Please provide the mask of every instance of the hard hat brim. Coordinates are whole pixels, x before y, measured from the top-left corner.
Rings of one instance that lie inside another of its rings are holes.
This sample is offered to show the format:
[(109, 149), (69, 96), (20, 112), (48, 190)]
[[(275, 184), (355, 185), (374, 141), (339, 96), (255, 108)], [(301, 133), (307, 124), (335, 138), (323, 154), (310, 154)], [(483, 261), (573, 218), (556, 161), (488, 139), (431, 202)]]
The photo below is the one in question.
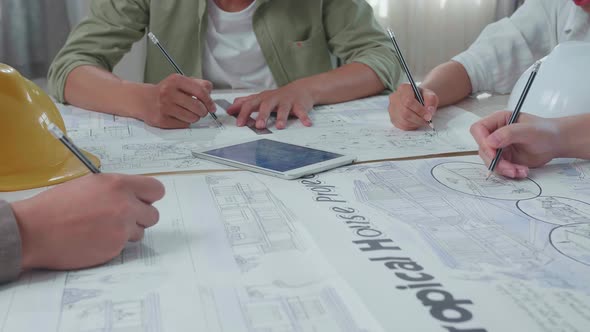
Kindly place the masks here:
[[(13, 174), (0, 175), (0, 192), (16, 191), (37, 188), (59, 184), (85, 175), (89, 173), (88, 168), (78, 159), (71, 153), (64, 161), (64, 162), (53, 167), (33, 170), (29, 172), (21, 172)], [(86, 151), (82, 151), (96, 166), (100, 166), (100, 161), (97, 157)]]

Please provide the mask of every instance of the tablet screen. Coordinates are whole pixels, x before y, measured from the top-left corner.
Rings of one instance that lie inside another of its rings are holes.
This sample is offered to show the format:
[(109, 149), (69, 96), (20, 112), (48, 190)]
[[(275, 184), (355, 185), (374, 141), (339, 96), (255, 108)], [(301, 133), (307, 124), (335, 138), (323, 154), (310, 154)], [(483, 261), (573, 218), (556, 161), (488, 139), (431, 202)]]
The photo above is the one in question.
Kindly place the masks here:
[(295, 145), (284, 143), (266, 139), (261, 139), (254, 141), (235, 145), (207, 151), (203, 153), (209, 155), (231, 160), (250, 165), (268, 169), (280, 172), (284, 172), (341, 157), (342, 155)]

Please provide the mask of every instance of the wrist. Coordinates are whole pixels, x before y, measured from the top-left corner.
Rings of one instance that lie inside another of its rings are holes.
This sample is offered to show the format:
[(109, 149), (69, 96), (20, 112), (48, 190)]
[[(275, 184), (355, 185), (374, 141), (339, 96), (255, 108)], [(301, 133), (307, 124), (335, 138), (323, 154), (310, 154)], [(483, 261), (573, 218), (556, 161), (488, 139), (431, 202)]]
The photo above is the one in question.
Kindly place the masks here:
[(300, 94), (304, 94), (307, 100), (309, 100), (314, 106), (321, 103), (322, 99), (322, 95), (321, 88), (318, 88), (316, 82), (311, 76), (307, 78), (303, 78), (292, 82), (287, 85), (295, 89)]
[(121, 87), (122, 98), (119, 100), (126, 100), (126, 102), (120, 104), (123, 106), (119, 113), (125, 116), (141, 120), (145, 120), (145, 115), (157, 102), (156, 97), (157, 99), (157, 87), (152, 84), (130, 82), (128, 81), (123, 81)]
[(588, 143), (588, 136), (584, 134), (586, 130), (585, 125), (586, 122), (575, 116), (570, 116), (561, 118), (551, 119), (557, 129), (557, 140), (559, 148), (557, 150), (554, 158), (560, 157), (565, 158), (580, 158), (587, 159), (590, 151), (587, 149)]

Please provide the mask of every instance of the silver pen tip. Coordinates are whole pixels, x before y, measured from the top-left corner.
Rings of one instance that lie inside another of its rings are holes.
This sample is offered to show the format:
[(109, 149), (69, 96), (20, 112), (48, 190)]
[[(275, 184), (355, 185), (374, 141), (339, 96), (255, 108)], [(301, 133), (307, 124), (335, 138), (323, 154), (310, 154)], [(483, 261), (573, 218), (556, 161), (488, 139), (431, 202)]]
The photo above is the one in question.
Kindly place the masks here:
[(486, 178), (486, 181), (489, 180), (489, 179), (493, 173), (492, 171), (488, 171)]
[(160, 43), (159, 42), (155, 35), (151, 32), (150, 33), (149, 31), (148, 36), (152, 42), (152, 43), (156, 44)]

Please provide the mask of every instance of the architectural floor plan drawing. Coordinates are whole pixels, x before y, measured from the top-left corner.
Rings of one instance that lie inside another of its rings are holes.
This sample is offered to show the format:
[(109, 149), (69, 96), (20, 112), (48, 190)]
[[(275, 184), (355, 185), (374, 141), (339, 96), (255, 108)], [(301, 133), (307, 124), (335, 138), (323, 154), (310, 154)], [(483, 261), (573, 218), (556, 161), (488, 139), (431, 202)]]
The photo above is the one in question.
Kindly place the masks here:
[[(417, 172), (409, 168), (388, 164), (368, 168), (361, 178), (354, 181), (355, 200), (380, 210), (394, 218), (407, 223), (421, 232), (424, 239), (450, 268), (484, 271), (487, 264), (504, 268), (511, 266), (550, 273), (552, 269), (544, 270), (549, 266), (570, 265), (571, 254), (563, 255), (564, 251), (579, 250), (578, 261), (587, 254), (583, 239), (588, 234), (584, 232), (584, 225), (590, 222), (588, 211), (590, 196), (573, 198), (557, 197), (540, 197), (541, 193), (551, 193), (554, 189), (550, 185), (544, 188), (536, 179), (512, 180), (494, 175), (486, 181), (487, 169), (482, 163), (450, 160), (445, 162), (412, 162), (431, 166), (424, 166)], [(563, 239), (567, 237), (571, 243), (565, 250), (547, 250), (556, 243), (553, 238)], [(555, 226), (572, 224), (580, 225), (570, 229), (554, 230)]]
[(551, 224), (558, 225), (565, 225), (579, 223), (584, 223), (590, 221), (590, 204), (585, 202), (569, 198), (553, 196), (541, 196), (536, 198), (527, 200), (520, 201), (516, 204), (520, 211), (532, 218)]
[[(61, 314), (59, 331), (75, 331), (86, 332), (105, 331), (114, 332), (119, 331), (160, 332), (164, 331), (161, 320), (160, 304), (158, 295), (151, 293), (145, 297), (132, 300), (123, 300), (119, 301), (107, 300), (103, 300), (81, 306), (77, 306), (75, 302), (64, 303)], [(71, 294), (71, 290), (66, 294)]]
[(144, 332), (183, 331), (256, 332), (316, 331), (355, 332), (384, 331), (355, 292), (331, 267), (304, 229), (297, 212), (287, 207), (285, 199), (273, 193), (276, 183), (268, 183), (251, 173), (233, 172), (229, 173), (161, 177), (167, 193), (164, 199), (156, 204), (160, 212), (160, 223), (147, 231), (143, 242), (129, 244), (119, 256), (106, 264), (94, 268), (67, 272), (32, 272), (24, 275), (20, 281), (0, 289), (0, 331), (115, 332), (125, 331)]
[(122, 143), (105, 142), (87, 143), (83, 144), (84, 148), (98, 157), (101, 161), (101, 169), (106, 172), (111, 172), (133, 174), (148, 174), (170, 172), (177, 172), (208, 169), (232, 169), (230, 167), (196, 158), (192, 155), (192, 151), (203, 148), (203, 146), (197, 143), (181, 142), (162, 142), (146, 143), (142, 141), (135, 140)]
[(274, 131), (273, 137), (281, 141), (292, 142), (310, 147), (346, 154), (355, 155), (359, 161), (377, 160), (425, 155), (432, 155), (453, 152), (474, 151), (477, 147), (469, 132), (469, 128), (479, 117), (457, 108), (449, 107), (439, 111), (433, 121), (437, 130), (433, 131), (428, 127), (409, 132), (395, 128), (390, 122), (388, 113), (384, 110), (361, 110), (357, 109), (319, 110), (311, 115), (312, 120), (317, 119), (318, 124), (308, 128), (302, 128), (298, 126), (279, 131)]
[(205, 178), (210, 191), (222, 220), (227, 238), (233, 250), (235, 259), (242, 271), (246, 271), (258, 265), (259, 258), (267, 254), (296, 250), (305, 251), (305, 245), (299, 237), (293, 225), (297, 217), (277, 197), (273, 195), (272, 191), (261, 182), (247, 183), (235, 182), (234, 178), (221, 175), (210, 175)]
[[(318, 106), (309, 113), (314, 125), (310, 128), (304, 127), (297, 118), (289, 119), (286, 130), (277, 130), (272, 120), (268, 123), (270, 131), (264, 137), (296, 144), (357, 156), (358, 161), (377, 160), (476, 150), (477, 146), (469, 133), (469, 127), (478, 117), (457, 107), (450, 107), (439, 110), (433, 120), (436, 127), (436, 133), (427, 127), (411, 132), (400, 131), (391, 124), (387, 110), (387, 96), (380, 96), (357, 101), (333, 105)], [(219, 128), (209, 116), (185, 129), (165, 130), (151, 127), (139, 120), (84, 110), (70, 106), (60, 105), (68, 135), (82, 148), (92, 151), (100, 157), (105, 171), (135, 174), (147, 174), (184, 171), (229, 169), (221, 164), (205, 162), (194, 157), (190, 151), (203, 149), (216, 145), (238, 142), (257, 137), (257, 132), (245, 127), (236, 127), (236, 118), (228, 115), (222, 107), (218, 107), (217, 115), (223, 125)], [(222, 100), (226, 106), (241, 94), (220, 94), (213, 97), (217, 100)]]
[[(203, 302), (203, 306), (211, 311), (214, 318), (208, 321), (207, 331), (214, 332), (246, 331), (251, 332), (263, 331), (268, 332), (299, 331), (304, 332), (327, 331), (356, 332), (375, 331), (381, 330), (377, 323), (366, 320), (361, 323), (354, 318), (360, 315), (367, 316), (366, 309), (362, 307), (354, 307), (357, 302), (353, 300), (354, 296), (345, 284), (340, 281), (333, 280), (329, 283), (312, 283), (305, 285), (290, 286), (276, 282), (265, 285), (247, 286), (236, 288), (201, 289), (201, 298)], [(238, 318), (232, 311), (241, 313)]]
[(554, 248), (565, 256), (579, 263), (590, 267), (590, 223), (582, 223), (563, 225), (553, 229), (550, 234), (551, 243)]
[[(583, 183), (572, 184), (571, 161), (560, 161), (541, 169), (532, 170), (530, 179), (512, 180), (496, 176), (485, 182), (487, 170), (477, 157), (431, 159), (358, 165), (341, 168), (300, 181), (301, 191), (296, 195), (313, 194), (312, 187), (332, 188), (329, 202), (324, 204), (324, 213), (313, 212), (317, 218), (342, 226), (339, 233), (335, 227), (307, 224), (315, 240), (338, 234), (338, 239), (349, 231), (349, 242), (337, 240), (339, 251), (317, 242), (337, 270), (344, 271), (342, 275), (352, 275), (353, 266), (362, 266), (382, 288), (378, 293), (370, 286), (352, 283), (379, 321), (390, 328), (393, 323), (376, 303), (388, 287), (376, 281), (382, 273), (384, 283), (390, 282), (392, 297), (404, 299), (396, 303), (401, 306), (411, 306), (410, 287), (444, 287), (455, 296), (470, 299), (473, 318), (464, 328), (485, 327), (486, 331), (506, 330), (533, 331), (584, 331), (590, 323), (590, 286), (587, 281), (590, 270), (590, 219), (587, 214), (590, 195), (585, 194)], [(416, 326), (415, 330), (434, 331), (442, 330), (416, 323), (420, 314), (419, 308), (403, 310), (412, 318), (402, 319), (407, 326)], [(395, 273), (402, 270), (400, 262), (412, 262), (408, 273)], [(407, 285), (414, 278), (427, 282), (429, 286)], [(436, 323), (425, 309), (423, 318), (424, 322)], [(510, 317), (509, 322), (502, 322), (501, 317)], [(311, 220), (311, 211), (304, 220)], [(303, 211), (305, 204), (297, 208)]]
[(516, 181), (499, 176), (493, 175), (487, 180), (488, 169), (483, 164), (476, 163), (450, 162), (440, 164), (432, 169), (432, 176), (443, 185), (453, 190), (470, 195), (501, 200), (511, 200), (515, 201), (534, 198), (541, 194), (541, 189), (533, 180), (527, 179)]

